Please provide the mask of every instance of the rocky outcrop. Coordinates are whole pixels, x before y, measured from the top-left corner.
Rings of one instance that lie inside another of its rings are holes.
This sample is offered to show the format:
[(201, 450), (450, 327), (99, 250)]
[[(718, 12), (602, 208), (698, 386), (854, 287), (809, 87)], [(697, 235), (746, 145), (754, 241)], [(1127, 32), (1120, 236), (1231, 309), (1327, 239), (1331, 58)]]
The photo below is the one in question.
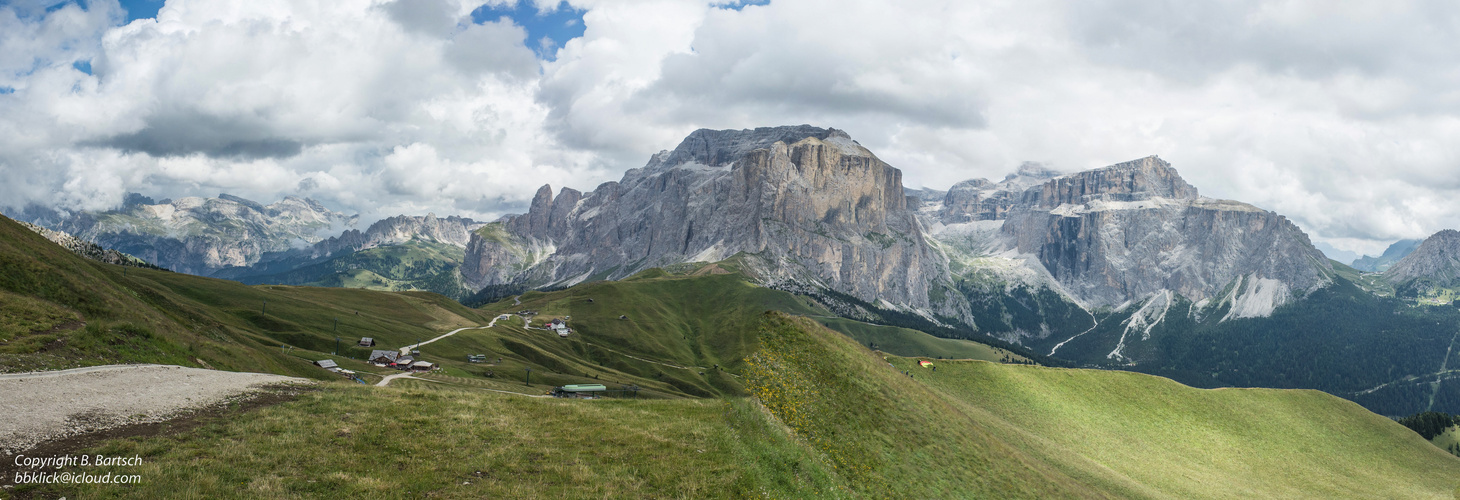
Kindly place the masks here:
[(1387, 270), (1384, 275), (1390, 282), (1399, 285), (1418, 279), (1429, 280), (1433, 286), (1451, 286), (1460, 285), (1460, 231), (1448, 229), (1437, 232), (1423, 241), (1410, 253)]
[(224, 193), (217, 198), (192, 197), (153, 203), (147, 199), (131, 202), (119, 209), (100, 213), (78, 213), (49, 220), (46, 225), (87, 240), (181, 272), (206, 275), (222, 268), (255, 264), (265, 253), (304, 247), (323, 240), (323, 233), (352, 226), (358, 217), (332, 212), (313, 200), (290, 197), (267, 206)]
[[(645, 167), (628, 171), (620, 181), (605, 183), (586, 195), (564, 188), (555, 199), (547, 186), (537, 192), (528, 213), (503, 222), (500, 232), (476, 235), (470, 245), (462, 274), (473, 287), (511, 283), (566, 285), (592, 278), (618, 279), (644, 269), (682, 262), (720, 260), (742, 252), (754, 255), (764, 281), (791, 280), (813, 283), (867, 300), (955, 314), (955, 305), (930, 303), (928, 291), (944, 272), (945, 265), (929, 247), (902, 188), (900, 173), (838, 130), (803, 126), (694, 132), (675, 149), (654, 155)], [(534, 263), (536, 251), (552, 250)]]
[(76, 254), (88, 259), (109, 264), (156, 269), (162, 269), (136, 257), (111, 249), (104, 248), (94, 243), (82, 240), (64, 232), (48, 229), (31, 223), (17, 221), (23, 226), (39, 234), (54, 243)]

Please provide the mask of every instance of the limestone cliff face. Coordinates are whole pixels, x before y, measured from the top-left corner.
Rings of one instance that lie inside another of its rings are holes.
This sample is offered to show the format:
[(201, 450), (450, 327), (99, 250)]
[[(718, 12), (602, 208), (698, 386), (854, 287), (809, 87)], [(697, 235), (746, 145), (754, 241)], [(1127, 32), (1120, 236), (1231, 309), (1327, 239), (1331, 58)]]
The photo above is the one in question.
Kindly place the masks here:
[(1130, 202), (1160, 198), (1179, 200), (1194, 199), (1199, 197), (1197, 190), (1182, 179), (1168, 163), (1154, 156), (1059, 177), (1027, 190), (1021, 196), (1020, 204), (1031, 207), (1049, 209), (1068, 204), (1078, 205), (1104, 201), (1113, 202)]
[(1067, 292), (1090, 306), (1113, 306), (1169, 289), (1194, 301), (1210, 298), (1239, 277), (1280, 282), (1286, 291), (1273, 295), (1277, 301), (1324, 285), (1333, 268), (1299, 228), (1282, 216), (1243, 203), (1203, 198), (1165, 162), (1150, 156), (1143, 159), (1056, 178), (1022, 193), (1022, 201), (1001, 227), (1020, 253), (1035, 255)]
[[(645, 167), (628, 171), (620, 181), (605, 183), (586, 195), (564, 188), (555, 199), (546, 185), (536, 196), (528, 213), (502, 223), (502, 234), (474, 236), (463, 271), (468, 283), (478, 286), (515, 282), (538, 284), (571, 284), (591, 278), (621, 278), (647, 268), (682, 262), (719, 260), (743, 251), (758, 256), (764, 281), (791, 280), (816, 283), (867, 300), (951, 312), (957, 308), (928, 302), (929, 283), (946, 274), (945, 265), (927, 244), (901, 183), (901, 174), (839, 130), (804, 126), (694, 132), (675, 151), (656, 154)], [(532, 262), (535, 248), (553, 250), (539, 262)], [(503, 272), (513, 266), (528, 267), (520, 272)]]

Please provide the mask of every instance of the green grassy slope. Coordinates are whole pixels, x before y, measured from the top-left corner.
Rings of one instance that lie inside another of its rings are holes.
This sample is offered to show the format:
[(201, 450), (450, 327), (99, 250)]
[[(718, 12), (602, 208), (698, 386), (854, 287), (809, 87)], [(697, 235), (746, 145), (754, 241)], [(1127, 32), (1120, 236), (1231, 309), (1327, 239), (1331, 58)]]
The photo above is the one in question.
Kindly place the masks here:
[(137, 487), (46, 487), (43, 496), (142, 498), (179, 495), (213, 498), (398, 498), (404, 496), (558, 498), (1207, 498), (1447, 498), (1460, 484), (1460, 462), (1406, 428), (1343, 400), (1314, 391), (1191, 388), (1157, 377), (1132, 373), (936, 360), (937, 371), (914, 366), (915, 358), (884, 357), (806, 319), (770, 312), (754, 325), (759, 346), (740, 374), (751, 397), (659, 400), (646, 399), (564, 400), (480, 392), (421, 381), (414, 387), (375, 388), (335, 383), (286, 404), (213, 421), (190, 433), (109, 441), (87, 453), (144, 456), (143, 467), (88, 469), (93, 473), (141, 473), (147, 480)]
[[(742, 382), (736, 374), (744, 367), (744, 358), (757, 348), (756, 329), (761, 313), (770, 310), (821, 317), (829, 313), (809, 299), (749, 284), (738, 274), (704, 264), (683, 267), (678, 274), (655, 269), (621, 281), (591, 282), (563, 290), (525, 293), (481, 308), (487, 316), (510, 315), (491, 329), (470, 330), (423, 347), (425, 359), (442, 363), (447, 373), (430, 377), (442, 388), (476, 387), (524, 391), (529, 368), (534, 388), (539, 394), (551, 386), (576, 383), (603, 383), (615, 388), (635, 384), (644, 390), (641, 395), (653, 397), (704, 397), (743, 394)], [(883, 344), (899, 346), (904, 354), (997, 359), (1007, 353), (968, 341), (940, 339), (919, 331), (835, 320), (850, 335), (869, 335)], [(566, 339), (541, 328), (553, 318), (566, 318), (573, 331)], [(475, 364), (465, 361), (468, 354), (485, 354), (493, 364)], [(532, 329), (523, 328), (524, 319), (515, 312), (531, 310)], [(429, 383), (401, 382), (408, 386), (433, 387)], [(713, 267), (721, 274), (699, 272)]]
[(368, 499), (421, 498), (835, 498), (843, 483), (816, 458), (746, 399), (609, 400), (589, 401), (528, 398), (508, 395), (328, 384), (325, 389), (284, 404), (210, 422), (190, 433), (109, 441), (90, 451), (111, 456), (143, 456), (143, 466), (86, 468), (93, 474), (140, 474), (144, 479), (138, 486), (66, 486), (19, 489), (44, 498), (363, 498)]
[(1011, 440), (1026, 435), (1049, 447), (1051, 460), (1079, 457), (1141, 486), (1141, 490), (1155, 495), (1185, 498), (1212, 497), (1316, 497), (1411, 498), (1445, 494), (1460, 486), (1460, 461), (1433, 447), (1418, 446), (1424, 441), (1410, 430), (1347, 401), (1317, 391), (1260, 389), (1193, 389), (1167, 379), (1134, 373), (1003, 366), (973, 362), (944, 362), (938, 372), (922, 379), (963, 405), (983, 411), (1014, 428), (1000, 431)]
[[(438, 295), (418, 292), (389, 293), (360, 290), (243, 285), (239, 283), (155, 270), (124, 268), (82, 259), (5, 218), (0, 220), (0, 333), (0, 371), (21, 371), (126, 362), (151, 362), (318, 377), (328, 374), (308, 364), (334, 350), (336, 334), (344, 339), (344, 356), (364, 357), (368, 350), (350, 348), (360, 336), (377, 337), (383, 345), (404, 345), (421, 336), (434, 336), (451, 328), (486, 323), (482, 314)], [(280, 349), (285, 344), (296, 348), (291, 355)]]
[(1255, 389), (1198, 390), (1162, 378), (1134, 373), (995, 364), (979, 361), (933, 361), (939, 370), (915, 367), (913, 358), (891, 358), (891, 365), (880, 363), (862, 348), (800, 320), (773, 319), (750, 387), (776, 415), (830, 459), (857, 489), (875, 497), (890, 492), (913, 497), (1020, 496), (1094, 496), (1203, 498), (1238, 497), (1416, 498), (1448, 495), (1460, 485), (1460, 462), (1400, 425), (1347, 401), (1315, 391)]
[(919, 356), (933, 358), (960, 359), (974, 359), (999, 362), (1028, 362), (1027, 358), (1006, 350), (967, 340), (935, 337), (920, 331), (897, 327), (871, 324), (843, 318), (829, 317), (814, 317), (816, 321), (822, 325), (847, 335), (859, 343), (874, 349), (901, 356)]

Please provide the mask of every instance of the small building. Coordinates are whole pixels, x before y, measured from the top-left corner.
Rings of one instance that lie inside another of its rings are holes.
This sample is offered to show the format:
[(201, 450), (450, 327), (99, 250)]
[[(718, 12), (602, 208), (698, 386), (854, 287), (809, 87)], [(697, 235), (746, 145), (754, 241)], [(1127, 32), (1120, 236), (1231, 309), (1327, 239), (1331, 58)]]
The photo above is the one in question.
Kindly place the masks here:
[(339, 369), (338, 365), (334, 360), (328, 359), (316, 361), (313, 364), (322, 368), (333, 371)]
[(396, 362), (396, 360), (399, 356), (399, 352), (392, 350), (373, 350), (366, 360), (378, 366), (388, 366)]
[(570, 330), (562, 319), (555, 319), (550, 323), (550, 328), (556, 332), (561, 337), (568, 337)]
[(599, 384), (572, 384), (555, 387), (551, 393), (554, 397), (573, 397), (590, 398), (595, 397), (596, 393), (601, 393), (607, 390), (606, 386)]
[(481, 363), (486, 362), (487, 358), (485, 354), (474, 354), (470, 355), (467, 355), (467, 360), (472, 363)]
[(408, 356), (399, 356), (392, 365), (398, 369), (406, 369), (410, 367), (415, 361), (414, 357)]
[(416, 361), (409, 366), (412, 371), (429, 371), (435, 369), (435, 364), (427, 361)]
[(359, 346), (364, 347), (373, 347), (377, 344), (374, 339), (369, 337), (362, 337), (358, 343)]

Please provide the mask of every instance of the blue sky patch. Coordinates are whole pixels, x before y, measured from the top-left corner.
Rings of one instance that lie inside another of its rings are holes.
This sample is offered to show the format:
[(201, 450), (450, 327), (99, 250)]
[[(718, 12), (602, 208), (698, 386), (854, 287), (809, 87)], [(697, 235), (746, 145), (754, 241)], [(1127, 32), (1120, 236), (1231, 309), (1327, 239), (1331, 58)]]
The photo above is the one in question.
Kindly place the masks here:
[(11, 94), (15, 93), (15, 89), (11, 87), (0, 86), (0, 95)]
[(77, 61), (72, 64), (72, 67), (89, 75), (93, 74), (92, 69), (91, 60), (84, 60), (82, 61)]
[(164, 0), (120, 0), (121, 6), (126, 10), (127, 14), (126, 22), (129, 23), (137, 19), (150, 18), (155, 18), (161, 8), (164, 4)]
[(739, 11), (747, 6), (756, 5), (768, 5), (771, 0), (739, 0), (728, 4), (722, 5), (721, 8)]
[[(565, 2), (560, 2), (553, 11), (539, 11), (530, 0), (518, 0), (514, 7), (485, 5), (471, 12), (472, 21), (479, 24), (496, 20), (504, 16), (508, 17), (527, 31), (526, 46), (537, 53), (539, 58), (548, 59), (555, 57), (556, 50), (569, 40), (583, 36), (585, 29), (583, 20), (584, 10), (575, 10)], [(543, 43), (545, 37), (549, 42)]]

